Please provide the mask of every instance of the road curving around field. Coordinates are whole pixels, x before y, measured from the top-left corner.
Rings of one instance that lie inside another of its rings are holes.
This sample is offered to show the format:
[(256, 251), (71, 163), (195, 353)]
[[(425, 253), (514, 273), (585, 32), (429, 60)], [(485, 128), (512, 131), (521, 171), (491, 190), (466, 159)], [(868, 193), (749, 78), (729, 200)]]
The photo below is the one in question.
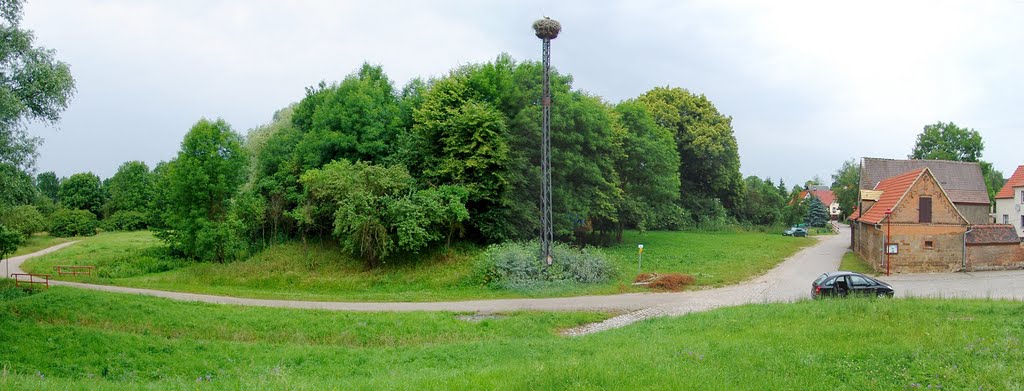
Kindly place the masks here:
[[(135, 288), (51, 280), (51, 285), (120, 293), (154, 296), (175, 300), (249, 306), (324, 310), (377, 312), (386, 311), (437, 311), (491, 313), (518, 311), (603, 311), (623, 314), (599, 323), (592, 324), (565, 331), (565, 335), (581, 335), (623, 326), (645, 319), (661, 316), (675, 316), (729, 306), (774, 302), (790, 302), (810, 297), (810, 282), (821, 273), (837, 270), (848, 245), (848, 228), (843, 226), (839, 235), (817, 236), (818, 243), (798, 252), (766, 273), (739, 284), (723, 287), (671, 293), (637, 293), (610, 295), (551, 298), (475, 300), (443, 302), (343, 302), (255, 299)], [(898, 296), (966, 297), (1024, 299), (1024, 271), (1008, 272), (908, 275), (882, 278), (894, 285)], [(68, 242), (30, 254), (9, 258), (10, 273), (22, 273), (20, 266), (25, 260), (53, 252), (74, 244)], [(993, 285), (992, 278), (1000, 282)]]

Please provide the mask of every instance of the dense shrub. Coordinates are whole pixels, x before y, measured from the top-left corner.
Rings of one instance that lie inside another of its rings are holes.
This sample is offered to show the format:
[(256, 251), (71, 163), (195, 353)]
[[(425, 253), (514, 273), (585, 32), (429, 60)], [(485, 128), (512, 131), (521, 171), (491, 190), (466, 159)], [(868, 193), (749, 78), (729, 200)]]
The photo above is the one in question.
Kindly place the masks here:
[(123, 278), (167, 271), (181, 267), (185, 262), (173, 256), (167, 247), (157, 247), (136, 251), (118, 258), (100, 260), (96, 266), (97, 276), (105, 278)]
[(613, 270), (603, 253), (593, 248), (576, 249), (561, 243), (555, 243), (552, 250), (553, 264), (549, 266), (539, 260), (539, 247), (537, 243), (508, 242), (490, 246), (481, 257), (476, 273), (483, 284), (502, 289), (526, 289), (570, 283), (594, 283), (606, 281), (612, 277)]
[(27, 205), (23, 205), (3, 210), (0, 214), (0, 223), (10, 229), (19, 232), (26, 238), (37, 232), (41, 231), (45, 229), (45, 221), (43, 216), (35, 206)]
[(91, 212), (85, 210), (59, 209), (51, 215), (49, 233), (53, 236), (60, 237), (83, 236), (88, 236), (95, 235), (98, 224), (96, 216)]
[(15, 286), (14, 280), (8, 279), (0, 279), (0, 302), (11, 300), (27, 296), (33, 293), (34, 291)]
[(103, 228), (108, 231), (133, 231), (146, 229), (148, 225), (147, 220), (147, 215), (142, 212), (126, 210), (122, 210), (114, 213), (102, 222)]

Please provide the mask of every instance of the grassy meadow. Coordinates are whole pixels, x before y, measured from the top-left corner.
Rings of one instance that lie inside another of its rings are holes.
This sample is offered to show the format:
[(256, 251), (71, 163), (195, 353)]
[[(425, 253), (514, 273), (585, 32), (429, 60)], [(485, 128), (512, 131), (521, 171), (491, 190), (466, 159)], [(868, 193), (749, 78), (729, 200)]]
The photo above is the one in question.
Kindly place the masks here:
[(734, 307), (680, 317), (648, 320), (629, 327), (573, 338), (560, 336), (559, 330), (608, 317), (604, 314), (519, 312), (463, 321), (454, 313), (355, 313), (239, 307), (185, 302), (57, 287), (31, 296), (0, 297), (0, 389), (114, 389), (137, 388), (176, 389), (514, 389), (782, 389), (1020, 389), (1024, 381), (1024, 303), (975, 300), (826, 300)]
[(56, 245), (70, 241), (80, 239), (78, 238), (61, 238), (50, 236), (44, 233), (37, 233), (29, 237), (25, 242), (18, 246), (17, 250), (10, 256), (13, 257), (33, 253)]
[(97, 265), (97, 276), (60, 277), (85, 282), (177, 291), (260, 298), (321, 300), (386, 301), (426, 301), (521, 297), (549, 297), (646, 291), (631, 285), (637, 271), (637, 244), (644, 243), (643, 272), (679, 272), (695, 275), (697, 286), (714, 286), (736, 283), (764, 272), (804, 247), (814, 243), (815, 239), (786, 237), (776, 234), (749, 232), (626, 232), (622, 244), (603, 249), (616, 271), (614, 280), (602, 284), (561, 286), (522, 291), (494, 289), (479, 283), (476, 267), (482, 248), (469, 244), (460, 244), (449, 249), (439, 248), (402, 260), (394, 260), (374, 269), (367, 269), (362, 262), (346, 254), (331, 242), (311, 241), (305, 245), (297, 242), (273, 246), (245, 260), (228, 263), (195, 263), (152, 256), (164, 246), (147, 231), (102, 233), (82, 240), (69, 248), (27, 261), (22, 269), (32, 272), (50, 272), (54, 265)]

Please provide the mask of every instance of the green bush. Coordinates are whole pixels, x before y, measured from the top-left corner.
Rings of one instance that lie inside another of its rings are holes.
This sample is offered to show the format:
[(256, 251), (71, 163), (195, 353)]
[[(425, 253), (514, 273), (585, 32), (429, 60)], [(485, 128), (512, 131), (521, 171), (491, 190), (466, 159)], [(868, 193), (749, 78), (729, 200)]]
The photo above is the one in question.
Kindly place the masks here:
[(90, 211), (74, 209), (60, 209), (52, 214), (50, 218), (50, 227), (49, 232), (52, 236), (59, 237), (86, 236), (95, 235), (98, 224), (96, 216)]
[(146, 213), (128, 210), (123, 210), (114, 213), (109, 217), (105, 219), (102, 224), (105, 231), (133, 231), (146, 229), (148, 225)]
[(105, 278), (124, 278), (172, 270), (183, 266), (184, 261), (173, 256), (167, 247), (155, 247), (136, 251), (121, 257), (110, 259), (103, 259), (96, 263), (96, 275)]
[(17, 231), (27, 238), (34, 233), (45, 229), (45, 219), (35, 206), (27, 205), (23, 205), (3, 210), (0, 214), (0, 223), (9, 229)]
[(11, 300), (31, 295), (34, 292), (32, 291), (15, 286), (14, 280), (10, 279), (0, 279), (0, 302)]
[(482, 283), (498, 289), (529, 289), (574, 283), (597, 283), (607, 281), (612, 277), (613, 271), (610, 263), (602, 252), (593, 248), (576, 249), (561, 243), (554, 243), (552, 250), (553, 263), (549, 266), (539, 260), (539, 243), (507, 242), (490, 246), (483, 254), (477, 268), (477, 276)]

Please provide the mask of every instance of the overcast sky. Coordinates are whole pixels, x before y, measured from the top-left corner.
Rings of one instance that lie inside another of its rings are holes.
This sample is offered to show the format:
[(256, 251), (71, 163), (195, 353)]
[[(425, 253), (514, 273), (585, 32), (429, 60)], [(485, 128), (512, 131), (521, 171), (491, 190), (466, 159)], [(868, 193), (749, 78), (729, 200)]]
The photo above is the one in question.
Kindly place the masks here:
[(37, 171), (55, 171), (60, 177), (87, 170), (109, 178), (124, 161), (141, 160), (150, 165), (173, 158), (186, 131), (201, 117), (226, 119), (240, 133), (269, 121), (274, 111), (303, 98), (305, 86), (341, 80), (365, 61), (382, 65), (398, 88), (416, 76), (438, 76), (459, 65), (487, 61), (504, 51), (519, 59), (540, 59), (540, 42), (533, 34), (530, 23), (545, 14), (562, 22), (563, 30), (552, 46), (552, 62), (559, 71), (575, 76), (575, 87), (614, 102), (635, 97), (656, 86), (682, 87), (709, 97), (721, 112), (732, 117), (744, 174), (783, 180), (791, 186), (817, 175), (827, 179), (847, 159), (864, 157), (906, 158), (923, 126), (945, 120), (980, 131), (986, 143), (983, 157), (1008, 176), (1024, 157), (1024, 0), (944, 2), (872, 1), (843, 2), (821, 1), (604, 1), (139, 1), (28, 1), (23, 26), (35, 31), (38, 44), (56, 50), (58, 58), (70, 64), (78, 91), (57, 127), (32, 126), (30, 131), (44, 139)]

